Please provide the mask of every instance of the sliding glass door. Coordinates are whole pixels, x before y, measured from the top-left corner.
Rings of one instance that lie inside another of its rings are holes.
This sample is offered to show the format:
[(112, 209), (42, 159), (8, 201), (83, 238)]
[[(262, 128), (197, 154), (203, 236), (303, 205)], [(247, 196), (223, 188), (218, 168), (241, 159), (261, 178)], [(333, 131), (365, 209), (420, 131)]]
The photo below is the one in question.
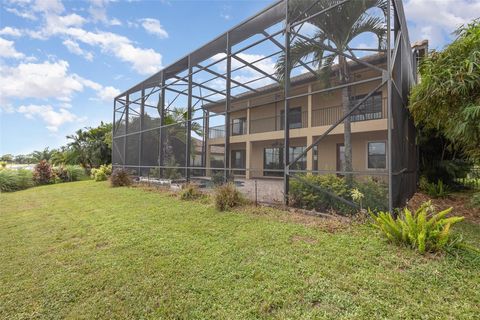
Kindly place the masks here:
[[(273, 148), (265, 148), (264, 151), (263, 176), (283, 176), (284, 162), (283, 160), (284, 156), (284, 151), (283, 147), (277, 147)], [(289, 157), (289, 161), (291, 162), (306, 149), (302, 146), (300, 147), (290, 147)], [(291, 167), (292, 170), (306, 170), (306, 156), (304, 155), (293, 165)]]

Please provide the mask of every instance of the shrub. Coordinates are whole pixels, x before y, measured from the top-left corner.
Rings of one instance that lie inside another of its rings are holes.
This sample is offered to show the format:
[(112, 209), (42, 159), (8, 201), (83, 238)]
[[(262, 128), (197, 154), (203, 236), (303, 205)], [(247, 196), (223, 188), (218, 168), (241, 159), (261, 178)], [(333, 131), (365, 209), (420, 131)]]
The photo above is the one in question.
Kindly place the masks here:
[(0, 192), (9, 192), (26, 189), (34, 186), (33, 175), (32, 171), (28, 170), (21, 169), (17, 170), (3, 169), (5, 170), (0, 170)]
[(227, 183), (216, 188), (215, 193), (215, 205), (217, 209), (221, 211), (225, 211), (235, 207), (244, 204), (245, 200), (239, 191), (235, 187), (233, 183)]
[(0, 168), (5, 169), (7, 165), (7, 162), (3, 161), (0, 161)]
[(102, 165), (98, 168), (92, 168), (90, 174), (91, 178), (98, 182), (99, 181), (106, 181), (108, 178), (112, 173), (112, 166), (110, 165)]
[(68, 165), (64, 167), (67, 172), (69, 182), (70, 181), (77, 181), (85, 177), (85, 171), (81, 166), (77, 165)]
[(444, 185), (443, 181), (439, 179), (438, 183), (431, 182), (427, 182), (425, 186), (426, 189), (424, 190), (430, 197), (435, 198), (443, 198), (447, 197), (450, 193), (450, 188), (446, 185)]
[(389, 212), (379, 212), (377, 216), (369, 210), (370, 214), (374, 220), (374, 226), (379, 229), (388, 240), (397, 244), (402, 244), (417, 250), (422, 254), (426, 252), (434, 252), (441, 251), (459, 241), (459, 238), (452, 235), (451, 228), (454, 224), (463, 220), (463, 217), (445, 217), (451, 212), (452, 208), (447, 209), (437, 213), (435, 213), (430, 201), (424, 203), (412, 214), (410, 210), (406, 207), (395, 220)]
[(122, 168), (117, 168), (113, 170), (113, 171), (110, 178), (111, 185), (112, 187), (129, 186), (132, 184), (132, 180), (128, 171)]
[(36, 183), (41, 185), (46, 184), (48, 184), (54, 182), (54, 173), (50, 165), (46, 160), (43, 160), (35, 166), (33, 175), (33, 179)]
[(198, 198), (202, 195), (197, 185), (192, 183), (188, 183), (183, 186), (181, 191), (180, 192), (180, 199), (185, 200), (193, 200)]
[(54, 179), (56, 183), (59, 182), (68, 182), (69, 180), (68, 173), (62, 165), (61, 167), (57, 167), (52, 169), (52, 170), (54, 174)]
[[(292, 205), (298, 207), (310, 210), (315, 209), (319, 211), (334, 210), (343, 213), (352, 213), (356, 210), (346, 204), (340, 201), (330, 194), (333, 194), (345, 199), (351, 200), (350, 192), (344, 179), (335, 175), (317, 175), (308, 174), (299, 176), (307, 183), (292, 178), (290, 185), (290, 194)], [(317, 186), (325, 192), (323, 192), (312, 186)]]
[(373, 211), (382, 211), (388, 210), (388, 188), (387, 184), (381, 181), (376, 181), (372, 178), (368, 177), (370, 178), (360, 180), (356, 180), (354, 183), (355, 188), (359, 190), (364, 196), (362, 203), (364, 208), (369, 209)]

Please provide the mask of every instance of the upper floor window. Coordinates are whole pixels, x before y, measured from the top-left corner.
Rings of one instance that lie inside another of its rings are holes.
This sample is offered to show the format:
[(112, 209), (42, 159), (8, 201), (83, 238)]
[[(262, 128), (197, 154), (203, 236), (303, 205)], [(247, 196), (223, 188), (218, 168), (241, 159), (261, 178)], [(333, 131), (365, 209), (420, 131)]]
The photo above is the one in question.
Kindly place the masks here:
[[(356, 110), (352, 113), (351, 118), (351, 122), (359, 121), (379, 119), (383, 118), (382, 117), (382, 97), (381, 93), (376, 93), (371, 96)], [(350, 98), (351, 108), (355, 107), (355, 105), (363, 99), (367, 95), (357, 95), (359, 96), (354, 96)]]
[(383, 140), (378, 142), (368, 142), (368, 161), (367, 159), (368, 165), (368, 169), (386, 169), (386, 144)]
[[(289, 111), (289, 118), (288, 116), (289, 124), (289, 128), (291, 129), (302, 128), (302, 109), (301, 107), (297, 107), (295, 108), (290, 108)], [(280, 123), (280, 127), (282, 131), (284, 127), (284, 117), (285, 113), (283, 109), (281, 112)]]
[(241, 135), (246, 134), (246, 118), (236, 118), (238, 119), (233, 119), (232, 122), (231, 134), (234, 135)]

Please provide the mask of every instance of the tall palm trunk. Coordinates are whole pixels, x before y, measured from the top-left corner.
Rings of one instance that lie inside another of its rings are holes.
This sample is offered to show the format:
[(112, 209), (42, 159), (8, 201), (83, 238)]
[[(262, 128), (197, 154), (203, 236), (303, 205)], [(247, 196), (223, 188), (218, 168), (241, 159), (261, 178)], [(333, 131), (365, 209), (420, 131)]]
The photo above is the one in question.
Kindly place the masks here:
[[(350, 188), (353, 183), (353, 175), (351, 172), (353, 171), (352, 158), (351, 133), (351, 124), (350, 115), (344, 121), (344, 169), (347, 173), (345, 175), (346, 183)], [(348, 64), (345, 57), (339, 55), (340, 77), (340, 82), (343, 84), (347, 84), (349, 80)], [(343, 115), (347, 114), (350, 110), (350, 100), (351, 90), (350, 86), (342, 88), (342, 97)]]

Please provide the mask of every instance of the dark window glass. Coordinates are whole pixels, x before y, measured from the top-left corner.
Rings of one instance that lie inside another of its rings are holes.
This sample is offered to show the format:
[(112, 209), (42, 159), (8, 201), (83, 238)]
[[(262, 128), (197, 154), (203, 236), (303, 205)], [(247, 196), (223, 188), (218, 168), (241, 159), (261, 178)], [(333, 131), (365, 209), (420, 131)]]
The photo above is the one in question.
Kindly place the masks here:
[[(283, 176), (284, 163), (283, 160), (283, 147), (277, 148), (264, 148), (264, 176)], [(305, 147), (290, 147), (289, 160), (291, 162), (301, 154), (305, 149)], [(295, 164), (291, 166), (292, 170), (306, 170), (306, 157), (304, 154)]]
[[(376, 93), (370, 97), (355, 111), (353, 113), (350, 118), (352, 122), (378, 119), (382, 119), (382, 97), (381, 93)], [(357, 103), (365, 97), (365, 95), (355, 96), (350, 98), (350, 106), (351, 108), (355, 107)]]
[[(302, 128), (302, 111), (301, 107), (297, 107), (295, 108), (291, 108), (289, 111), (289, 125), (290, 129)], [(280, 127), (282, 131), (284, 127), (284, 116), (285, 114), (283, 110), (281, 112), (280, 123)]]
[(246, 118), (238, 118), (232, 120), (232, 135), (242, 135), (246, 133)]
[[(232, 168), (235, 169), (245, 169), (246, 165), (246, 151), (244, 150), (232, 150), (231, 155)], [(233, 170), (234, 174), (244, 175), (245, 174), (245, 170)]]
[(368, 168), (371, 169), (385, 169), (386, 167), (386, 143), (384, 142), (369, 142), (368, 145)]

